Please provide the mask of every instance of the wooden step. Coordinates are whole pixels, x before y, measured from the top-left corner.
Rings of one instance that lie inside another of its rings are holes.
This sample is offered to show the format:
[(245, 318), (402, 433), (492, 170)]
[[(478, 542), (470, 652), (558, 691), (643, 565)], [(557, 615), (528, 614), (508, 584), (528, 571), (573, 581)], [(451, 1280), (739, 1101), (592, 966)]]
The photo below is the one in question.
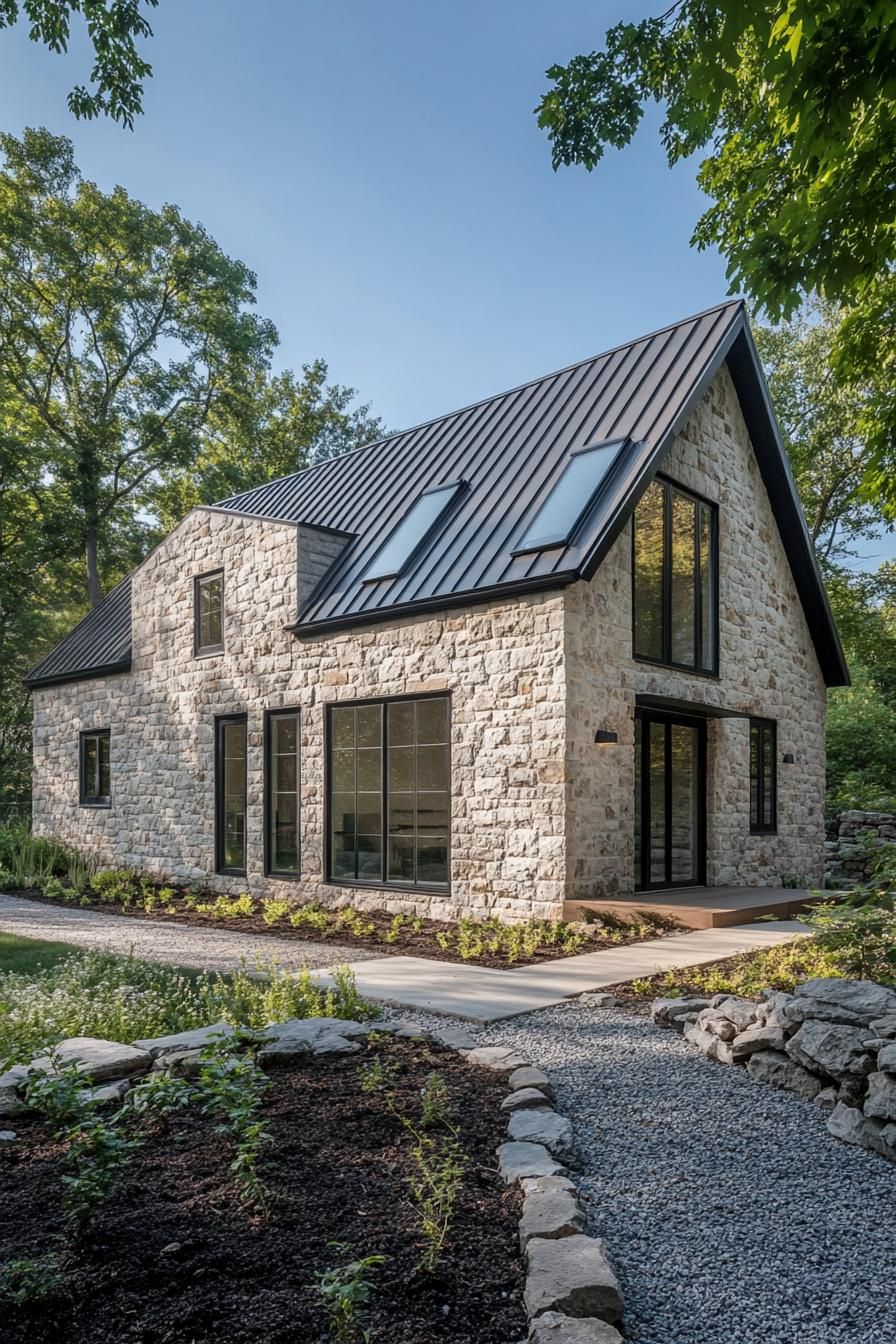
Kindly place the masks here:
[(807, 906), (825, 898), (825, 893), (790, 888), (734, 887), (692, 888), (636, 894), (631, 897), (568, 901), (563, 904), (563, 919), (571, 921), (587, 919), (589, 911), (596, 916), (607, 913), (624, 918), (632, 918), (639, 912), (649, 912), (663, 915), (690, 929), (718, 928), (750, 923), (765, 915), (774, 915), (781, 919), (797, 918)]

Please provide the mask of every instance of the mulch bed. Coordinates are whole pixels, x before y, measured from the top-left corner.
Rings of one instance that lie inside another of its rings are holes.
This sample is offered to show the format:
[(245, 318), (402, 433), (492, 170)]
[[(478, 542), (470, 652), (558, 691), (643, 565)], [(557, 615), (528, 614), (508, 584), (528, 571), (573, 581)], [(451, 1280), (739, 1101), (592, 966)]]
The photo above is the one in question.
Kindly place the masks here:
[[(140, 906), (125, 907), (118, 903), (95, 901), (66, 907), (134, 918), (217, 928), (295, 941), (337, 945), (376, 951), (378, 955), (410, 955), (456, 963), (463, 960), (455, 949), (442, 949), (435, 936), (441, 932), (456, 932), (456, 925), (425, 918), (419, 933), (405, 923), (394, 942), (385, 942), (383, 936), (389, 932), (393, 915), (385, 911), (362, 911), (363, 918), (376, 926), (376, 934), (361, 937), (343, 926), (323, 932), (304, 925), (295, 929), (284, 919), (272, 925), (265, 924), (260, 913), (246, 916), (222, 917), (187, 909), (180, 904), (177, 896), (166, 911), (160, 907), (147, 914)], [(596, 925), (587, 942), (579, 947), (567, 949), (559, 945), (544, 946), (531, 956), (521, 955), (510, 964), (504, 955), (487, 953), (472, 960), (470, 964), (498, 969), (509, 969), (548, 962), (583, 953), (632, 944), (681, 932), (680, 926), (670, 922), (667, 927), (655, 927), (637, 936), (625, 928), (625, 936), (612, 938), (603, 934)], [(12, 891), (7, 894), (56, 906), (66, 906), (65, 902), (47, 897), (38, 889)], [(203, 901), (214, 901), (214, 893), (203, 895)]]
[[(268, 1344), (320, 1344), (331, 1339), (328, 1321), (313, 1284), (314, 1275), (358, 1256), (385, 1255), (362, 1320), (374, 1340), (394, 1344), (513, 1344), (525, 1334), (522, 1267), (517, 1235), (519, 1195), (500, 1184), (494, 1152), (505, 1131), (499, 1108), (506, 1084), (444, 1048), (382, 1038), (351, 1055), (314, 1057), (273, 1070), (264, 1108), (273, 1138), (263, 1169), (274, 1212), (268, 1223), (253, 1219), (239, 1206), (229, 1169), (228, 1144), (213, 1133), (213, 1122), (190, 1110), (174, 1117), (169, 1135), (152, 1139), (143, 1148), (82, 1248), (70, 1254), (60, 1296), (41, 1306), (0, 1305), (0, 1338), (7, 1344), (92, 1344), (263, 1341)], [(394, 1084), (400, 1107), (418, 1119), (420, 1090), (428, 1074), (437, 1070), (449, 1086), (467, 1166), (453, 1227), (435, 1273), (415, 1272), (422, 1245), (406, 1180), (413, 1169), (409, 1138), (380, 1095), (361, 1092), (358, 1080), (361, 1063), (375, 1053), (397, 1062), (401, 1072)], [(61, 1203), (62, 1151), (41, 1122), (16, 1120), (17, 1141), (0, 1150), (0, 1263), (49, 1251), (66, 1226)], [(346, 1243), (352, 1251), (336, 1250), (331, 1242)]]

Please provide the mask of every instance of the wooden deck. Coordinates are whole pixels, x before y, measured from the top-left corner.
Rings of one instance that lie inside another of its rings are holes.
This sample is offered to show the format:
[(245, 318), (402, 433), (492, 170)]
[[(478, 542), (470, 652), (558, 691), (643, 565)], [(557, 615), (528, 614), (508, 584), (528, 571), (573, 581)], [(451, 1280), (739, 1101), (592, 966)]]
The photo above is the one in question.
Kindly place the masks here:
[(687, 928), (696, 929), (718, 928), (750, 923), (765, 915), (774, 915), (783, 920), (796, 918), (807, 905), (824, 898), (822, 894), (799, 889), (783, 888), (744, 887), (716, 888), (695, 887), (642, 893), (625, 898), (573, 901), (564, 903), (563, 918), (569, 920), (582, 920), (591, 911), (597, 916), (607, 912), (628, 918), (640, 911), (649, 911), (665, 915)]

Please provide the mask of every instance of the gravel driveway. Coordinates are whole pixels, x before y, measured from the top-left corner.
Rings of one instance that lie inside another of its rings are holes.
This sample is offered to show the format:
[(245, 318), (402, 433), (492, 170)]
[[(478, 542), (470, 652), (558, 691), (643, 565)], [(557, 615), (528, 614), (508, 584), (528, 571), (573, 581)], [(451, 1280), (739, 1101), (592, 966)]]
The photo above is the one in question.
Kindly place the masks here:
[(896, 1327), (896, 1167), (875, 1155), (843, 1144), (828, 1135), (818, 1108), (750, 1080), (745, 1071), (709, 1062), (676, 1035), (632, 1014), (595, 1009), (579, 999), (476, 1032), (481, 1044), (511, 1044), (553, 1078), (559, 1108), (573, 1120), (587, 1166), (579, 1185), (593, 1234), (605, 1237), (626, 1292), (625, 1338), (633, 1344), (895, 1344)]
[(382, 956), (381, 951), (370, 951), (338, 945), (239, 933), (232, 930), (116, 915), (47, 904), (0, 894), (0, 931), (26, 937), (65, 942), (84, 947), (134, 954), (144, 959), (224, 972), (236, 970), (244, 957), (251, 968), (259, 961), (276, 960), (283, 968), (326, 967)]

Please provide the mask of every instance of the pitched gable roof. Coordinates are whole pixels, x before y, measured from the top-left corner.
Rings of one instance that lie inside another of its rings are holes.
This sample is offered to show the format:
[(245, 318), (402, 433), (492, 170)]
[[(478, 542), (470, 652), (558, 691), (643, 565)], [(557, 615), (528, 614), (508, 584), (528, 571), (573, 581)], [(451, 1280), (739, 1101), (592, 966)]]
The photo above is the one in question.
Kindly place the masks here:
[[(216, 508), (332, 529), (352, 537), (299, 612), (294, 632), (301, 637), (418, 612), (465, 605), (499, 596), (551, 588), (592, 576), (722, 362), (728, 361), (826, 680), (839, 685), (849, 677), (741, 302), (730, 302), (547, 376), (295, 474), (225, 499)], [(576, 449), (618, 438), (624, 444), (601, 488), (566, 544), (515, 555), (522, 537)], [(365, 577), (380, 547), (424, 491), (451, 481), (466, 485), (396, 576), (369, 583)], [(64, 642), (49, 656), (65, 663)]]
[(128, 670), (131, 663), (131, 579), (129, 575), (105, 596), (59, 644), (31, 671), (26, 680), (27, 686), (34, 687), (107, 675)]

